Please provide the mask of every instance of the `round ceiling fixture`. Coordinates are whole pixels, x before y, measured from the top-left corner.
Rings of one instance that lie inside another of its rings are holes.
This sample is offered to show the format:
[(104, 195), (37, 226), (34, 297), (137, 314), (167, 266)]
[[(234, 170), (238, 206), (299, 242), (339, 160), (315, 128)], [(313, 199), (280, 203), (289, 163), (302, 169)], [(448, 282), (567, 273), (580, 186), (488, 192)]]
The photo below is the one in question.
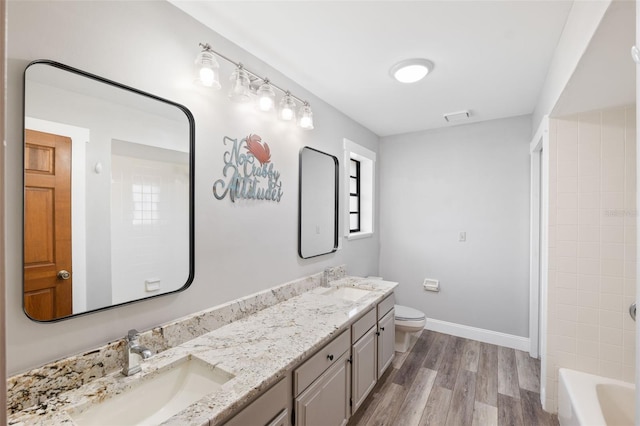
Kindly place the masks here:
[(417, 59), (409, 59), (401, 61), (390, 68), (390, 75), (398, 81), (404, 83), (413, 83), (418, 81), (425, 77), (434, 67), (434, 63), (426, 59), (415, 58)]

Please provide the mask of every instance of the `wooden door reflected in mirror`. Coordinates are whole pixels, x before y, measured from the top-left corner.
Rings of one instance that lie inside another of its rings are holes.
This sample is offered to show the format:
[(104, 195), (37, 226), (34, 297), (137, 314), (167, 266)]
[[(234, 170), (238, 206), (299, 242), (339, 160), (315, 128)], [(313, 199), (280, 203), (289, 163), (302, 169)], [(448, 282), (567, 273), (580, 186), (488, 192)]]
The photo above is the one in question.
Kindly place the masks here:
[(25, 186), (24, 190), (25, 204), (24, 227), (24, 305), (32, 318), (42, 321), (46, 321), (71, 315), (72, 311), (71, 218), (71, 138), (62, 136), (35, 131), (26, 129), (25, 134)]

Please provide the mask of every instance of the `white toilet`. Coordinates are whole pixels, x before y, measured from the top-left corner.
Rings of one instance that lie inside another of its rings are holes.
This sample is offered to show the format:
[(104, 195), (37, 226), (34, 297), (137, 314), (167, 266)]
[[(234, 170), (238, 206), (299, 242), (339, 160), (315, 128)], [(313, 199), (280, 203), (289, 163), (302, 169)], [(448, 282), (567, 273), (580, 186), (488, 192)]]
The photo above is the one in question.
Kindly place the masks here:
[(426, 317), (424, 313), (416, 309), (400, 305), (395, 305), (395, 351), (400, 352), (406, 352), (409, 348), (412, 337), (417, 338), (424, 328), (426, 321)]

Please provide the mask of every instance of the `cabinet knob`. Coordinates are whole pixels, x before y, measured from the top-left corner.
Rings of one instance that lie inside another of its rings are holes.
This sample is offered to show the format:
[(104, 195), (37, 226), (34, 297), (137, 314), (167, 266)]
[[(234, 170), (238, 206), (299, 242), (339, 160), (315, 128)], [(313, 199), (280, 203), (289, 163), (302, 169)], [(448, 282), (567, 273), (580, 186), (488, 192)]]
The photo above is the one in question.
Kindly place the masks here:
[(384, 327), (380, 327), (380, 330), (383, 331), (386, 329)]
[(375, 334), (378, 336), (380, 336), (381, 333), (378, 331), (377, 330)]
[(326, 357), (331, 361), (333, 361), (334, 357), (335, 356), (331, 354)]

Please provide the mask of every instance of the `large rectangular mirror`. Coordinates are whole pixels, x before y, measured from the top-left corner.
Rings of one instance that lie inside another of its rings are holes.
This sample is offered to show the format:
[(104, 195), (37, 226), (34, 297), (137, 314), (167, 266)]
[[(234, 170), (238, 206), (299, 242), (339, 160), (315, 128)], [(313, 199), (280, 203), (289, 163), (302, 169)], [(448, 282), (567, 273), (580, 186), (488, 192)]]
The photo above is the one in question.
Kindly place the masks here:
[(193, 230), (194, 122), (192, 115), (184, 106), (53, 61), (40, 60), (30, 63), (24, 74), (24, 250), (23, 308), (30, 318), (39, 321), (52, 321), (185, 289), (193, 279)]
[(338, 180), (339, 176), (338, 159), (334, 156), (305, 146), (300, 152), (299, 175), (299, 256), (304, 259), (318, 256), (336, 251), (338, 246)]

